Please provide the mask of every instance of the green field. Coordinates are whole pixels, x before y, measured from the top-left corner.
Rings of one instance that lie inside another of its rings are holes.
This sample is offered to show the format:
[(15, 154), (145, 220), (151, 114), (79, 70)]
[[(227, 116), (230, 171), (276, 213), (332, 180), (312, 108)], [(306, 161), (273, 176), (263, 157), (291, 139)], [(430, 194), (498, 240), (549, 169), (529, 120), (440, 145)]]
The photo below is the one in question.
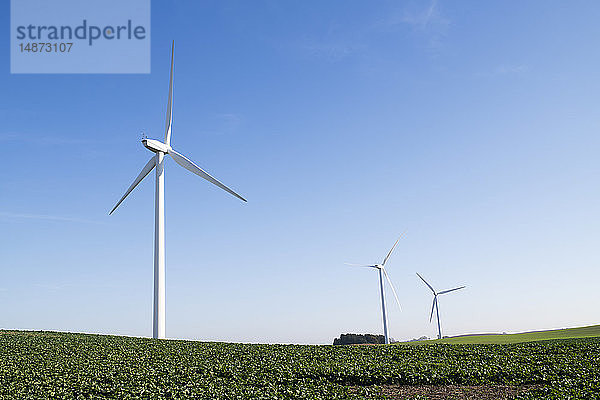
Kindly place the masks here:
[(518, 343), (547, 340), (560, 339), (570, 339), (596, 337), (600, 337), (600, 325), (594, 325), (592, 326), (541, 331), (512, 334), (501, 334), (479, 335), (460, 336), (441, 339), (423, 341), (409, 342), (411, 344), (428, 344), (437, 343), (460, 344), (501, 344)]
[(438, 343), (420, 346), (346, 346), (258, 345), (146, 339), (142, 338), (46, 332), (0, 331), (0, 399), (317, 399), (440, 398), (439, 393), (468, 391), (477, 395), (452, 397), (457, 398), (504, 398), (499, 393), (518, 394), (518, 399), (597, 399), (600, 392), (600, 338), (550, 340), (513, 344), (474, 345)]

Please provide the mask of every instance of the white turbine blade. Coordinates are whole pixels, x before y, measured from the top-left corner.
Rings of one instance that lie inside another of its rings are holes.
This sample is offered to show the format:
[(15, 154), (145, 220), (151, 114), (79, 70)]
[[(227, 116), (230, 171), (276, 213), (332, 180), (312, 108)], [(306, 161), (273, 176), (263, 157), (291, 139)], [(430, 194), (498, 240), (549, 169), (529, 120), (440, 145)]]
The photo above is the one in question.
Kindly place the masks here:
[(434, 300), (433, 300), (431, 312), (430, 317), (430, 322), (431, 324), (433, 314), (437, 301), (437, 296), (434, 296)]
[(397, 294), (393, 285), (390, 278), (389, 277), (385, 268), (382, 268), (385, 276), (389, 284), (395, 299), (401, 311), (402, 308), (399, 301)]
[(165, 144), (170, 145), (171, 132), (172, 122), (172, 105), (173, 83), (173, 76), (174, 54), (174, 42), (173, 40), (172, 49), (171, 63), (170, 76), (169, 89), (167, 109), (166, 123), (165, 134)]
[(419, 277), (431, 290), (434, 294), (435, 295), (436, 293), (432, 286), (418, 273), (416, 273)]
[(241, 196), (214, 178), (181, 154), (172, 149), (171, 148), (168, 152), (178, 164), (193, 173), (203, 178), (245, 202), (247, 201)]
[(404, 234), (405, 233), (402, 233), (393, 246), (383, 261), (382, 265), (385, 266), (386, 263), (393, 251), (397, 244)]
[(459, 287), (447, 290), (442, 291), (437, 294), (443, 294), (451, 292), (457, 290), (465, 288), (465, 286), (460, 286), (462, 287)]
[(374, 265), (369, 265), (359, 264), (343, 263), (346, 265), (355, 267), (359, 267), (374, 268), (378, 268)]
[(124, 200), (133, 189), (153, 170), (156, 163), (156, 159), (154, 155), (147, 163), (123, 196), (109, 213), (110, 216), (116, 209)]

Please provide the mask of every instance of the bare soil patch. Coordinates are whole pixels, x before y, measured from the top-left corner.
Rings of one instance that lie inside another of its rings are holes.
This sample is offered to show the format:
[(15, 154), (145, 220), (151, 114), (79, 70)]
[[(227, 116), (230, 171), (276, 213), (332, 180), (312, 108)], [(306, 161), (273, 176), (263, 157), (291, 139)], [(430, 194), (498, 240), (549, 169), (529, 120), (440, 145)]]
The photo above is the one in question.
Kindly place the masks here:
[(393, 399), (399, 399), (458, 400), (499, 400), (512, 399), (517, 395), (540, 387), (540, 385), (524, 385), (520, 386), (512, 385), (486, 385), (474, 386), (452, 385), (382, 385), (381, 392), (386, 398)]

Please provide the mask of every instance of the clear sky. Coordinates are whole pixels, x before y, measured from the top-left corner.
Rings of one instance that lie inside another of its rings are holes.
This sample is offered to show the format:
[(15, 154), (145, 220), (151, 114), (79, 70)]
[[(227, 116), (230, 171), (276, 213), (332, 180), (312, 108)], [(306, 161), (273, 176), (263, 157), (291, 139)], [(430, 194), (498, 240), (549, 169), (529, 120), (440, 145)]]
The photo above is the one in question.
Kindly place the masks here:
[(154, 205), (154, 176), (149, 176), (110, 218), (107, 214), (151, 155), (140, 143), (141, 132), (158, 139), (163, 137), (171, 40), (176, 44), (172, 146), (247, 198), (246, 204), (166, 160), (167, 337), (218, 341), (328, 343), (341, 333), (382, 333), (376, 271), (347, 267), (344, 262), (379, 263), (401, 232), (407, 231), (387, 265), (403, 306), (402, 313), (388, 296), (390, 333), (396, 340), (436, 334), (428, 320), (431, 295), (414, 273), (418, 271), (440, 290), (463, 284), (468, 288), (439, 299), (444, 334), (533, 330), (599, 323), (600, 161), (600, 50), (600, 3), (593, 1), (472, 2), (474, 1), (296, 1), (154, 1), (152, 5), (152, 73), (147, 75), (9, 75), (8, 1), (3, 3), (0, 86), (0, 133), (5, 169), (0, 182), (0, 329), (40, 329), (151, 336)]

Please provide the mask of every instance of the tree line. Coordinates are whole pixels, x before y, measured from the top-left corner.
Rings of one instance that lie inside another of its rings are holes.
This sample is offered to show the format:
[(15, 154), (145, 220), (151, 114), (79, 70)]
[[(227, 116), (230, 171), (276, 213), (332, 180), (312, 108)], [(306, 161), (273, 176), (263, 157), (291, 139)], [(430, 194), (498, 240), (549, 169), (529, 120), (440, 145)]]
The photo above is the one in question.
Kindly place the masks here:
[(385, 339), (383, 335), (363, 334), (341, 334), (339, 338), (335, 338), (332, 345), (338, 345), (361, 344), (385, 344)]

